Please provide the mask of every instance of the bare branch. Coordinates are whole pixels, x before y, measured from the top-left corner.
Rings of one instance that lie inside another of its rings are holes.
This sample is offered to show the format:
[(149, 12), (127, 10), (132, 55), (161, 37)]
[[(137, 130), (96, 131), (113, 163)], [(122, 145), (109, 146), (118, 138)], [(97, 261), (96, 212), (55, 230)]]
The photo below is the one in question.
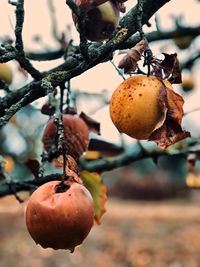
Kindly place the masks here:
[[(161, 156), (171, 156), (180, 155), (185, 156), (185, 159), (187, 159), (187, 155), (191, 152), (199, 154), (200, 150), (189, 149), (180, 151), (178, 150), (158, 150), (157, 148), (150, 151), (145, 150), (144, 148), (137, 145), (135, 145), (127, 151), (119, 156), (112, 158), (105, 158), (88, 162), (80, 162), (80, 169), (87, 170), (91, 172), (98, 172), (107, 171), (124, 166), (142, 159), (153, 158), (157, 158)], [(54, 180), (61, 180), (63, 174), (52, 174), (47, 176), (39, 178), (32, 180), (21, 182), (17, 182), (11, 181), (9, 185), (7, 181), (2, 181), (0, 185), (0, 197), (10, 194), (13, 194), (13, 189), (15, 193), (22, 191), (28, 191), (35, 190), (39, 186), (47, 182)], [(10, 190), (10, 185), (11, 183), (12, 190)]]
[[(111, 54), (122, 45), (122, 43), (135, 33), (137, 29), (132, 25), (136, 25), (137, 13), (137, 9), (138, 8), (134, 7), (121, 19), (120, 24), (121, 28), (127, 29), (125, 31), (117, 30), (114, 36), (109, 40), (105, 43), (101, 45), (97, 48), (93, 45), (89, 46), (90, 62), (89, 62), (79, 55), (71, 58), (73, 61), (70, 66), (70, 58), (63, 64), (53, 69), (46, 73), (42, 74), (39, 73), (36, 78), (40, 78), (45, 75), (46, 76), (44, 79), (50, 82), (53, 86), (57, 86), (70, 79), (81, 74), (82, 73), (100, 63), (111, 59)], [(1, 116), (5, 116), (5, 109), (9, 109), (13, 104), (17, 104), (18, 101), (26, 95), (25, 100), (19, 105), (24, 105), (30, 103), (35, 100), (47, 94), (47, 90), (39, 86), (39, 90), (36, 91), (34, 81), (26, 86), (18, 90), (17, 92), (8, 94), (7, 96), (1, 99), (0, 104), (0, 112)], [(144, 10), (142, 22), (143, 24), (147, 22), (150, 17), (162, 6), (170, 0), (162, 0), (158, 1), (150, 0), (145, 0), (143, 6), (143, 10)], [(19, 6), (21, 10), (23, 1), (19, 1)], [(4, 125), (4, 119), (1, 123), (1, 125)], [(18, 23), (19, 27), (22, 22)], [(15, 112), (12, 110), (13, 116)], [(29, 96), (27, 98), (27, 92)], [(32, 75), (34, 73), (31, 71)], [(29, 89), (31, 91), (28, 93)], [(20, 32), (16, 34), (20, 34)]]
[(24, 48), (22, 34), (24, 19), (24, 0), (18, 0), (18, 1), (16, 5), (16, 20), (15, 33), (16, 39), (15, 44), (16, 54), (15, 59), (18, 60), (18, 61), (22, 68), (24, 68), (27, 72), (31, 74), (31, 75), (34, 79), (39, 80), (42, 78), (42, 74), (36, 69), (34, 68), (30, 62), (26, 57), (24, 52)]

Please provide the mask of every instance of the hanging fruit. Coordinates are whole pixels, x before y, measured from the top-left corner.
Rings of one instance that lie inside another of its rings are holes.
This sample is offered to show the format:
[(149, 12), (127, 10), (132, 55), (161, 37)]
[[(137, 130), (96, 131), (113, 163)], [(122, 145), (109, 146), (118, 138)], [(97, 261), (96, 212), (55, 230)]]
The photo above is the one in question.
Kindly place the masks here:
[(68, 181), (63, 182), (57, 181), (53, 181), (46, 183), (38, 188), (31, 196), (28, 202), (26, 212), (26, 223), (29, 233), (36, 243), (41, 245), (44, 248), (63, 249), (67, 249), (73, 252), (75, 247), (81, 244), (89, 233), (93, 225), (94, 217), (94, 210), (92, 197), (88, 190), (81, 184), (69, 179)]
[[(118, 2), (113, 0), (107, 1), (102, 1), (105, 2), (99, 5), (98, 4), (94, 5), (90, 3), (90, 1), (79, 0), (75, 0), (75, 2), (85, 14), (84, 18), (85, 20), (85, 34), (86, 38), (92, 41), (102, 41), (107, 39), (111, 36), (117, 25), (119, 20), (121, 6)], [(78, 20), (75, 14), (72, 14), (73, 20), (76, 27), (79, 32)]]
[[(89, 143), (89, 129), (87, 125), (84, 121), (84, 120), (79, 117), (76, 115), (67, 114), (63, 114), (63, 120), (64, 134), (65, 140), (67, 147), (67, 153), (73, 157), (74, 159), (78, 159), (81, 154), (86, 151)], [(53, 118), (51, 118), (48, 122), (46, 126), (43, 134), (42, 141), (44, 145), (44, 150), (49, 151), (50, 150), (52, 145), (56, 143), (57, 127), (55, 123)]]

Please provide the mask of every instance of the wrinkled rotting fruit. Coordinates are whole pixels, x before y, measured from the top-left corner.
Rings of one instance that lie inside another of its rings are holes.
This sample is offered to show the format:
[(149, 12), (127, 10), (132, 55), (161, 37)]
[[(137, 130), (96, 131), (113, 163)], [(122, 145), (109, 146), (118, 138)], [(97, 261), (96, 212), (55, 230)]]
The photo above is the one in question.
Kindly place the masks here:
[[(75, 115), (65, 114), (63, 114), (63, 120), (64, 130), (65, 140), (67, 147), (67, 153), (73, 157), (74, 159), (78, 159), (81, 154), (86, 151), (89, 143), (89, 131), (88, 127), (84, 121), (82, 119)], [(55, 144), (56, 140), (57, 127), (55, 123), (53, 118), (51, 118), (48, 122), (44, 131), (43, 138), (42, 136), (42, 141), (44, 145), (44, 150), (49, 151), (50, 150), (52, 145)]]
[(62, 186), (60, 181), (51, 181), (39, 187), (31, 196), (28, 202), (26, 212), (26, 223), (29, 233), (36, 243), (41, 245), (43, 248), (64, 249), (68, 249), (72, 252), (77, 245), (80, 245), (89, 233), (93, 225), (94, 217), (94, 213), (93, 200), (91, 195), (87, 189), (83, 185), (73, 181), (67, 180)]
[[(92, 41), (102, 41), (107, 39), (111, 36), (117, 25), (119, 20), (120, 12), (120, 6), (117, 1), (110, 0), (102, 4), (97, 6), (92, 6), (90, 3), (90, 5), (85, 12), (85, 34), (86, 38)], [(82, 4), (86, 5), (88, 4), (86, 3), (90, 1), (79, 0), (75, 0), (75, 2), (80, 8)], [(73, 20), (78, 31), (79, 31), (77, 22), (77, 18), (75, 14), (72, 14)]]
[(171, 85), (168, 81), (161, 81), (153, 76), (138, 75), (129, 78), (120, 84), (118, 88), (114, 92), (110, 101), (110, 115), (113, 122), (116, 127), (119, 131), (139, 140), (145, 140), (149, 138), (152, 132), (162, 124), (165, 117), (165, 115), (159, 102), (159, 91), (162, 83), (166, 83), (169, 88), (173, 89)]

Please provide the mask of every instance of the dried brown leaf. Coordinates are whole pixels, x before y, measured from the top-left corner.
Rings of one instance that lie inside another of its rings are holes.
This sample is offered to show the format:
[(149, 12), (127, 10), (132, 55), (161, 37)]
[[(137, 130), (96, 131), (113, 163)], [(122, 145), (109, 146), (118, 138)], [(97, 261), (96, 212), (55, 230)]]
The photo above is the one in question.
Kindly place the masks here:
[[(69, 155), (66, 155), (67, 164), (66, 165), (66, 171), (70, 170), (69, 169), (77, 173), (78, 173), (78, 170), (77, 163), (73, 157)], [(59, 169), (59, 168), (63, 168), (64, 163), (63, 156), (64, 155), (62, 155), (58, 156), (59, 157), (53, 159), (52, 162), (52, 163), (55, 167)]]
[(179, 62), (176, 53), (172, 54), (163, 53), (164, 57), (164, 60), (162, 60), (152, 57), (150, 61), (150, 64), (152, 68), (151, 73), (151, 75), (153, 75), (163, 80), (167, 78), (170, 83), (181, 83), (181, 72)]
[(137, 67), (137, 63), (141, 58), (141, 56), (143, 53), (147, 48), (147, 44), (145, 40), (143, 39), (127, 52), (127, 53), (120, 61), (118, 65), (119, 68), (124, 69), (124, 72), (127, 73), (133, 71), (135, 71)]
[(172, 75), (169, 80), (171, 83), (176, 84), (182, 83), (181, 71), (179, 61), (177, 57), (176, 56), (173, 69), (172, 74)]
[(159, 79), (161, 80), (163, 79), (163, 75), (162, 66), (161, 68), (162, 61), (156, 58), (152, 58), (151, 61), (151, 65), (152, 69), (150, 73), (150, 75), (155, 76)]
[(160, 148), (165, 149), (169, 146), (177, 142), (190, 136), (190, 133), (186, 131), (183, 131), (181, 125), (183, 114), (183, 105), (184, 101), (182, 97), (169, 88), (163, 83), (163, 85), (160, 90), (161, 90), (160, 94), (159, 99), (161, 106), (166, 107), (167, 109), (166, 118), (162, 126), (154, 131), (151, 135), (149, 139), (151, 141), (155, 141)]
[(165, 75), (164, 79), (169, 78), (169, 81), (172, 83), (181, 83), (181, 73), (178, 58), (176, 53), (172, 54), (168, 54), (164, 53), (163, 54), (165, 57), (161, 64), (161, 68), (162, 68)]
[(84, 121), (87, 125), (90, 131), (91, 131), (98, 134), (99, 136), (100, 134), (100, 123), (90, 117), (83, 112), (82, 111), (79, 117), (84, 120)]

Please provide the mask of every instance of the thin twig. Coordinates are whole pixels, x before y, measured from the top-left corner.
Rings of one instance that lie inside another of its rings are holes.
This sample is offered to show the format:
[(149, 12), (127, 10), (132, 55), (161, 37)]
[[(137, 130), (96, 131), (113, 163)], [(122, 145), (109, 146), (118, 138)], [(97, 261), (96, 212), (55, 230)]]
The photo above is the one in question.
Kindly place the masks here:
[(48, 0), (48, 5), (47, 3), (49, 10), (50, 15), (52, 26), (52, 34), (55, 40), (59, 42), (58, 29), (56, 14), (55, 9), (53, 2), (53, 0)]
[(200, 107), (196, 107), (198, 108), (195, 108), (189, 111), (184, 113), (183, 116), (186, 116), (194, 112), (199, 111), (200, 111)]
[(80, 41), (79, 48), (80, 46), (80, 51), (83, 57), (86, 61), (89, 61), (90, 57), (89, 58), (88, 43), (85, 33), (86, 26), (85, 28), (87, 12), (86, 14), (85, 12), (80, 10), (80, 9), (75, 3), (73, 0), (66, 0), (66, 3), (70, 8), (76, 17), (77, 22), (77, 26), (79, 30)]
[(23, 41), (22, 34), (24, 19), (24, 13), (25, 15), (24, 8), (24, 0), (18, 0), (16, 7), (16, 18), (15, 35), (16, 39), (15, 44), (16, 53), (16, 57), (15, 57), (18, 61), (21, 67), (25, 69), (28, 73), (30, 73), (33, 78), (37, 80), (39, 80), (43, 77), (41, 73), (36, 69), (33, 66), (30, 62), (26, 57), (24, 51), (24, 46)]
[(124, 81), (126, 79), (123, 74), (119, 69), (118, 67), (117, 69), (117, 67), (113, 61), (112, 60), (109, 62), (113, 65), (115, 69), (122, 78)]

